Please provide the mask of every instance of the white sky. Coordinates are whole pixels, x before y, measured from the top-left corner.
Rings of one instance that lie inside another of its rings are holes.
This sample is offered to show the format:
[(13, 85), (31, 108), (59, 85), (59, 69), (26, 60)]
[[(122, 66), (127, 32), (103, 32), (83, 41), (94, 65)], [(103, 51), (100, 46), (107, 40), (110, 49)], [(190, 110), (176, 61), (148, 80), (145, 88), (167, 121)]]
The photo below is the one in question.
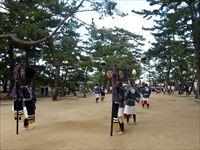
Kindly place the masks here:
[(153, 20), (147, 20), (141, 16), (133, 13), (130, 11), (133, 10), (133, 9), (139, 11), (143, 9), (148, 9), (148, 10), (152, 9), (152, 8), (146, 0), (115, 0), (117, 3), (117, 8), (120, 10), (129, 14), (128, 16), (124, 17), (115, 16), (114, 19), (111, 17), (106, 17), (103, 19), (99, 20), (99, 16), (100, 17), (97, 13), (91, 12), (82, 12), (77, 14), (76, 17), (80, 19), (89, 24), (91, 23), (92, 18), (94, 18), (95, 24), (96, 24), (98, 28), (104, 27), (107, 28), (111, 28), (115, 26), (121, 28), (123, 28), (127, 30), (136, 34), (143, 35), (144, 38), (146, 38), (145, 45), (143, 48), (144, 51), (147, 51), (150, 46), (149, 41), (154, 41), (154, 39), (152, 35), (151, 36), (150, 31), (146, 31), (142, 30), (142, 26), (145, 27), (152, 27), (153, 25)]

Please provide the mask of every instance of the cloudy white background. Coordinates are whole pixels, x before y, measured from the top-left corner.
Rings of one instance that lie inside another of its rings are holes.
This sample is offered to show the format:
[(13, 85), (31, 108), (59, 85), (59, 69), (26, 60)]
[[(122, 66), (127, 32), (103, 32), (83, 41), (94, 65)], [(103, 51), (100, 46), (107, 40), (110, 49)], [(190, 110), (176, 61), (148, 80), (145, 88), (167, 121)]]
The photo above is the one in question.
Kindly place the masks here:
[(150, 33), (150, 31), (146, 31), (142, 30), (142, 27), (152, 27), (154, 23), (153, 20), (154, 19), (148, 20), (147, 20), (141, 16), (133, 13), (130, 11), (133, 10), (133, 9), (139, 11), (143, 9), (147, 9), (150, 10), (154, 8), (148, 5), (150, 4), (144, 0), (115, 0), (113, 1), (117, 2), (117, 8), (122, 11), (128, 13), (128, 16), (124, 17), (114, 16), (114, 18), (110, 17), (106, 17), (103, 19), (99, 19), (100, 16), (96, 13), (92, 12), (82, 12), (77, 14), (76, 17), (89, 24), (91, 23), (93, 17), (96, 24), (98, 28), (104, 27), (107, 28), (111, 28), (116, 27), (123, 28), (127, 30), (136, 34), (143, 35), (144, 38), (146, 38), (145, 45), (143, 48), (144, 51), (147, 51), (150, 47), (150, 42), (153, 42), (154, 40), (153, 36)]

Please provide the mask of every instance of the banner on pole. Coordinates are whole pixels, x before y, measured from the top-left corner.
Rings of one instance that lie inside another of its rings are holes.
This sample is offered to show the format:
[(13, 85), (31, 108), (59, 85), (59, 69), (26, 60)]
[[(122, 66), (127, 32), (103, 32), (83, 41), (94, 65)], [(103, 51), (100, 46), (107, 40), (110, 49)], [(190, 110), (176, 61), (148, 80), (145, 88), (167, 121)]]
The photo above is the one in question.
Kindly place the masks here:
[[(117, 69), (117, 73), (118, 79), (123, 80), (125, 79), (127, 74), (127, 70), (125, 69), (119, 69), (121, 68)], [(106, 68), (105, 75), (107, 79), (112, 79), (113, 77), (113, 69), (112, 68), (108, 68), (107, 70)]]

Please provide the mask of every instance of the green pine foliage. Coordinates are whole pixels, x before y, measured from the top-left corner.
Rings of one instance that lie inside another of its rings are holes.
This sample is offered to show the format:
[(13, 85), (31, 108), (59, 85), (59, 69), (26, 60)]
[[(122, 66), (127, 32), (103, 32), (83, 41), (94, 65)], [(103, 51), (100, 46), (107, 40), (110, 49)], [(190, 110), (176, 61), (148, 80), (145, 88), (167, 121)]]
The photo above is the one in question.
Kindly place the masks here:
[[(148, 52), (149, 59), (153, 60), (157, 66), (151, 66), (156, 68), (160, 68), (156, 72), (161, 75), (155, 77), (155, 83), (161, 82), (169, 85), (174, 84), (181, 82), (181, 85), (191, 83), (191, 79), (197, 74), (197, 78), (200, 83), (200, 49), (199, 45), (200, 41), (200, 28), (199, 30), (200, 22), (199, 23), (200, 15), (200, 4), (199, 0), (147, 0), (151, 6), (158, 6), (153, 10), (143, 10), (139, 12), (133, 10), (133, 12), (143, 16), (148, 19), (153, 18), (156, 24), (156, 25), (151, 28), (144, 27), (145, 30), (150, 30), (154, 36), (156, 40), (152, 45)], [(186, 73), (182, 73), (186, 71)]]

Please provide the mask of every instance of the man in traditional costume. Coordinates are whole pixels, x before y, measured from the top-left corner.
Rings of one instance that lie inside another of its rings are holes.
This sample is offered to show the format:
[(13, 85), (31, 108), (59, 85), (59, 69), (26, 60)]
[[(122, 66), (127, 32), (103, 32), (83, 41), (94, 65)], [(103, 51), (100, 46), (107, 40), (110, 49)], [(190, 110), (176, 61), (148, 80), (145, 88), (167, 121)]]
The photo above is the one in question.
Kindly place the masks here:
[(97, 104), (99, 99), (100, 99), (101, 89), (98, 85), (97, 83), (96, 86), (94, 88), (95, 95), (96, 101)]
[(149, 85), (147, 84), (145, 84), (141, 91), (142, 97), (142, 106), (143, 108), (146, 104), (147, 106), (148, 109), (149, 107), (149, 100), (151, 93), (151, 88), (147, 86)]
[(18, 102), (17, 100), (17, 96), (16, 87), (14, 87), (12, 92), (12, 96), (14, 103), (13, 107), (15, 119), (17, 119), (17, 108), (18, 110), (18, 117), (19, 121), (24, 121), (24, 127), (27, 129), (29, 129), (29, 124), (34, 123), (35, 121), (35, 113), (36, 105), (35, 107), (36, 98), (32, 91), (32, 81), (30, 80), (25, 81), (27, 82), (26, 86), (23, 86), (19, 89), (18, 94), (19, 92)]
[(134, 122), (136, 122), (135, 104), (135, 100), (138, 104), (140, 101), (140, 94), (138, 90), (134, 87), (134, 83), (131, 83), (131, 85), (129, 85), (129, 87), (126, 92), (125, 95), (125, 102), (124, 115), (127, 120), (127, 123), (129, 123), (129, 120), (130, 116), (134, 116), (133, 117)]
[(20, 76), (19, 72), (20, 70), (20, 65), (18, 64), (16, 64), (16, 66), (14, 70), (15, 84), (14, 89), (13, 87), (12, 94), (13, 104), (12, 109), (14, 112), (14, 118), (15, 120), (19, 119), (17, 120), (22, 121), (24, 120), (24, 117), (23, 102), (20, 90), (19, 82)]

